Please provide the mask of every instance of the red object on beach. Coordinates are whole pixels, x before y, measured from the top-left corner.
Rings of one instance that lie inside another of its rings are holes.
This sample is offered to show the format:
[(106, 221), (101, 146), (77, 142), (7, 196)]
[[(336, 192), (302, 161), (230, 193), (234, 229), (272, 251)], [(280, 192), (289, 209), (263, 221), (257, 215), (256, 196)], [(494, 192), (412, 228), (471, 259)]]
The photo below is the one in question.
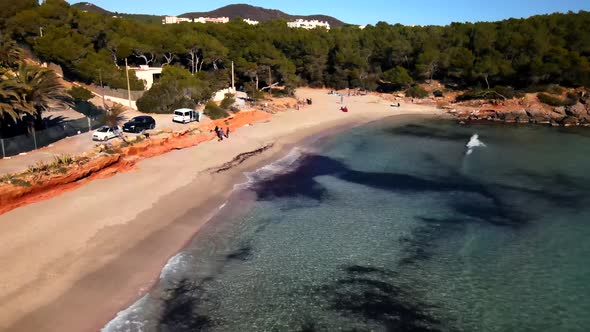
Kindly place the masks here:
[(343, 107), (342, 107), (339, 109), (343, 112), (348, 112), (348, 108), (345, 106)]

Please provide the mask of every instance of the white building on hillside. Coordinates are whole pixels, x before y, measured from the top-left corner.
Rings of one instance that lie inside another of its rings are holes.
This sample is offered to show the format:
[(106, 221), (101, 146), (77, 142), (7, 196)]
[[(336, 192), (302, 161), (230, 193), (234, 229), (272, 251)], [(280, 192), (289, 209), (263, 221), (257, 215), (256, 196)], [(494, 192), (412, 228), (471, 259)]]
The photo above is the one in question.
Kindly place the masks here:
[(175, 24), (183, 22), (191, 22), (193, 21), (189, 18), (187, 18), (172, 16), (165, 16), (162, 20), (162, 24)]
[(243, 20), (245, 23), (252, 25), (256, 25), (259, 24), (259, 21), (253, 20), (247, 18)]
[(288, 27), (293, 28), (315, 29), (316, 28), (324, 28), (328, 30), (330, 29), (330, 25), (328, 22), (324, 22), (317, 20), (309, 20), (297, 19), (296, 21), (290, 22), (287, 23)]
[(200, 18), (195, 18), (193, 21), (196, 23), (220, 23), (224, 24), (229, 22), (229, 17), (219, 17), (215, 18), (205, 17), (198, 17)]

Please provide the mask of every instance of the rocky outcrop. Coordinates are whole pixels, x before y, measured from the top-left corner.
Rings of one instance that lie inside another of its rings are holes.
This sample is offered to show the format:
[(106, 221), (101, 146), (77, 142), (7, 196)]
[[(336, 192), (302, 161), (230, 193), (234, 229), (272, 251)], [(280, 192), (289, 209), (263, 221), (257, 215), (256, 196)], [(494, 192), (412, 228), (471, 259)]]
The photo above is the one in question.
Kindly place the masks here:
[(453, 103), (452, 109), (447, 112), (454, 116), (461, 122), (466, 123), (470, 121), (490, 121), (508, 123), (524, 123), (542, 124), (556, 126), (571, 126), (580, 125), (590, 127), (590, 91), (584, 88), (563, 90), (567, 93), (568, 97), (559, 97), (564, 101), (570, 102), (573, 97), (569, 97), (575, 95), (578, 99), (575, 105), (554, 107), (543, 103), (539, 100), (537, 93), (531, 93), (525, 94), (520, 98), (492, 100), (471, 100)]
[(590, 126), (590, 103), (585, 104), (581, 102), (571, 106), (551, 107), (544, 107), (538, 104), (528, 105), (524, 109), (516, 108), (508, 108), (486, 109), (486, 108), (471, 110), (466, 109), (458, 110), (454, 109), (448, 112), (455, 116), (460, 122), (479, 121), (488, 121), (501, 122), (515, 124), (517, 123), (522, 124), (530, 123), (537, 124), (543, 124), (555, 126), (570, 126), (585, 125)]
[(590, 105), (587, 104), (585, 105), (581, 103), (574, 104), (576, 105), (566, 107), (565, 110), (564, 110), (567, 116), (573, 117), (577, 118), (580, 122), (585, 123), (589, 123), (590, 121)]

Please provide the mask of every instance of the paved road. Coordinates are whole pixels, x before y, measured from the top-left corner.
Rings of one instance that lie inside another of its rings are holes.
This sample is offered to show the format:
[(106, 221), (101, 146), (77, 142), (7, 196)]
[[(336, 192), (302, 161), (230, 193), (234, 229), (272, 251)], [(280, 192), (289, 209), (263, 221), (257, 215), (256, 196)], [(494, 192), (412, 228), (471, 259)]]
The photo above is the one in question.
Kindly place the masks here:
[(10, 157), (10, 159), (0, 159), (0, 175), (18, 172), (25, 170), (28, 166), (33, 165), (39, 162), (49, 162), (54, 160), (55, 156), (64, 155), (62, 154), (75, 155), (80, 154), (91, 149), (95, 144), (91, 138), (92, 132), (82, 134), (63, 139), (49, 146), (36, 150), (28, 152), (26, 155), (19, 155)]

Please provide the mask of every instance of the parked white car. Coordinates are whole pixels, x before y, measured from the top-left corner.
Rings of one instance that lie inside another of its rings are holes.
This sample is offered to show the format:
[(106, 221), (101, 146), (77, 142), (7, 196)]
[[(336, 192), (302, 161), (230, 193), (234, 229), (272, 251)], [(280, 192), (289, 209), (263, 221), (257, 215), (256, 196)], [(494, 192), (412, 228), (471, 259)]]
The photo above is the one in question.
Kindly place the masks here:
[(201, 121), (202, 111), (198, 111), (186, 108), (182, 108), (184, 109), (178, 109), (174, 111), (173, 116), (173, 122), (186, 123), (188, 123), (194, 121)]
[(121, 129), (118, 127), (113, 127), (103, 126), (93, 132), (92, 139), (96, 141), (107, 141), (110, 139), (117, 137), (121, 133)]

